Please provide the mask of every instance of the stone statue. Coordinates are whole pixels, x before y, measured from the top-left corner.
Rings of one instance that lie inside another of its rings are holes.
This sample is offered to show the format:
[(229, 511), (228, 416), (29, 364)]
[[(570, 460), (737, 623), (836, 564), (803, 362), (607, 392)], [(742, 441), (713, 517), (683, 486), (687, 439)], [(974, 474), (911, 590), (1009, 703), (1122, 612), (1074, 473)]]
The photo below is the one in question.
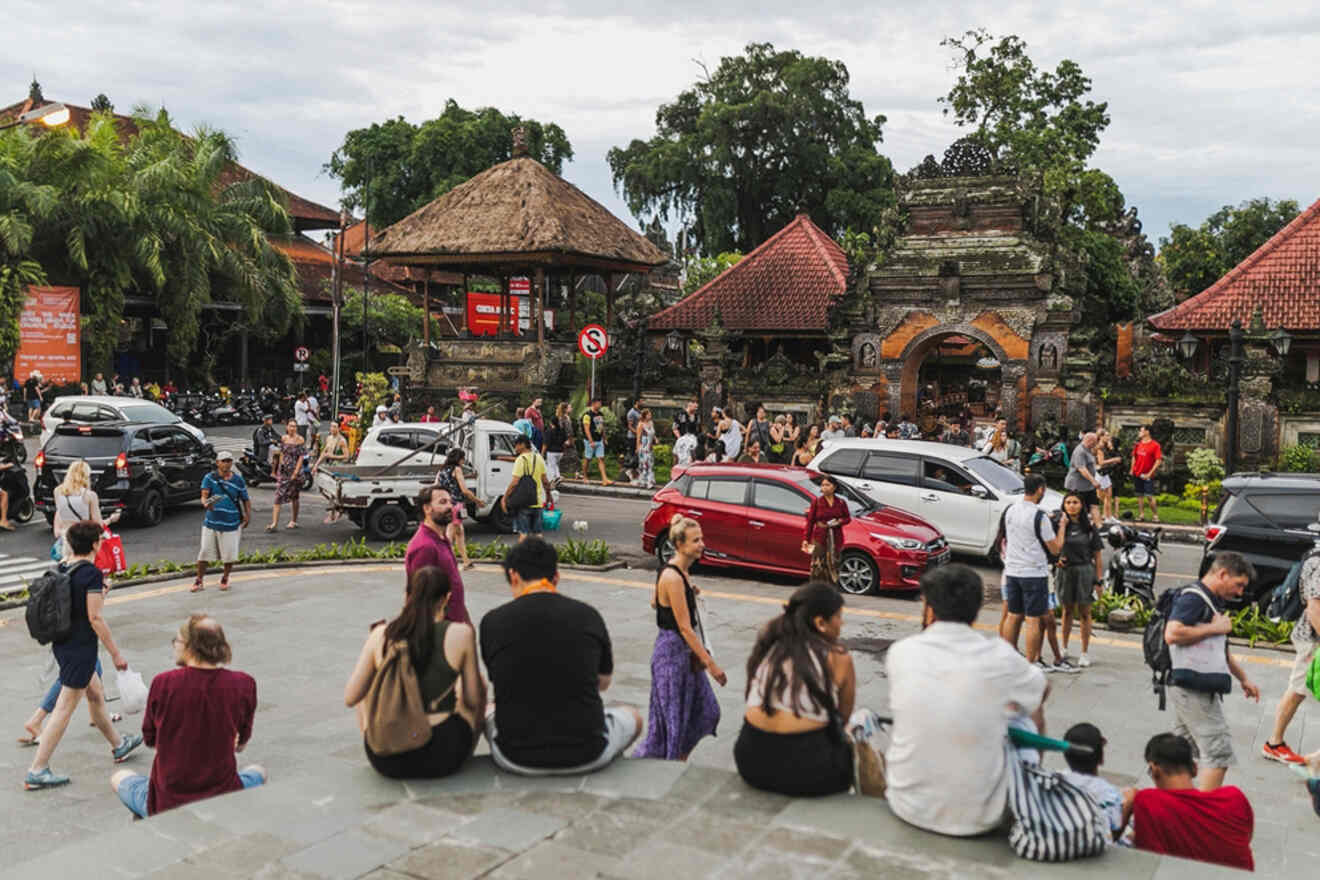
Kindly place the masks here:
[(863, 369), (876, 369), (878, 362), (878, 358), (876, 346), (870, 342), (866, 342), (861, 346), (860, 353), (860, 364)]
[(1038, 356), (1038, 364), (1041, 369), (1046, 370), (1056, 370), (1058, 367), (1058, 350), (1053, 344), (1047, 343), (1040, 348)]

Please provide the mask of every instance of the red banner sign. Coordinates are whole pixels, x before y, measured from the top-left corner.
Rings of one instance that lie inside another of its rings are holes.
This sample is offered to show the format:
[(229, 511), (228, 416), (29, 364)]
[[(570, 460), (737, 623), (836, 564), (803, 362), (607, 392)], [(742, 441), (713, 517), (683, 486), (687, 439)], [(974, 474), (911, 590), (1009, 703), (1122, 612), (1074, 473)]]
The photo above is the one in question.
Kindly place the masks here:
[(14, 376), (21, 381), (26, 380), (33, 370), (39, 370), (46, 379), (58, 384), (78, 382), (81, 378), (80, 335), (80, 289), (76, 287), (34, 287), (28, 287), (26, 303), (19, 319), (20, 341), (14, 367)]
[[(467, 307), (466, 320), (468, 330), (475, 336), (498, 335), (500, 324), (501, 302), (501, 294), (469, 291), (466, 300)], [(517, 297), (510, 296), (509, 314), (504, 325), (517, 331), (519, 316), (519, 302)]]

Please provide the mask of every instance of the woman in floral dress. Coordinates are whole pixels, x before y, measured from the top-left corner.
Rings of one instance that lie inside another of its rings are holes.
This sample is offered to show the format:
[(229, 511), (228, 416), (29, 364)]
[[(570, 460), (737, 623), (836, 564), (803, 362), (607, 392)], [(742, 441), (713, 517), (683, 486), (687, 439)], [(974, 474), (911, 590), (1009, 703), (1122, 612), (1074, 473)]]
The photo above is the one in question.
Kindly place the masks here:
[(653, 600), (658, 631), (651, 662), (652, 675), (647, 734), (634, 756), (684, 761), (702, 737), (715, 734), (720, 717), (720, 708), (706, 673), (724, 687), (728, 678), (706, 648), (696, 602), (697, 589), (690, 582), (688, 572), (704, 551), (701, 528), (695, 520), (675, 514), (667, 533), (675, 551), (671, 561), (660, 570)]
[(281, 505), (291, 504), (291, 515), (287, 528), (292, 529), (298, 528), (297, 520), (300, 508), (299, 498), (302, 464), (307, 455), (307, 450), (304, 439), (298, 432), (298, 424), (291, 419), (286, 426), (286, 433), (281, 438), (281, 442), (278, 448), (278, 462), (276, 468), (276, 483), (272, 513), (272, 520), (265, 530), (270, 533), (277, 530)]
[(638, 480), (644, 488), (651, 489), (655, 487), (655, 462), (654, 447), (656, 434), (652, 414), (649, 409), (644, 409), (636, 432), (637, 436), (637, 445), (636, 450), (638, 461), (639, 476)]

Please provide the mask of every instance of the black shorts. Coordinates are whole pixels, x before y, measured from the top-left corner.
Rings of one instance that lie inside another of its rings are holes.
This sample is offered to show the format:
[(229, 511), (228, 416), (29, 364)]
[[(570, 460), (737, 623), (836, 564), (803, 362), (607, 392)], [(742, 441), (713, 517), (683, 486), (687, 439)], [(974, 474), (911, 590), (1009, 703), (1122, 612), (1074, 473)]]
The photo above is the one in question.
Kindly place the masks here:
[(375, 754), (363, 739), (364, 750), (372, 767), (383, 776), (396, 779), (415, 779), (444, 777), (456, 772), (473, 750), (475, 732), (469, 723), (457, 713), (433, 727), (430, 741), (420, 748), (393, 755), (383, 756)]
[(742, 778), (750, 785), (758, 789), (794, 796), (820, 796), (847, 792), (853, 783), (853, 752), (842, 733), (829, 728), (797, 734), (779, 734), (763, 731), (744, 721), (734, 748), (735, 763)]
[(1079, 496), (1083, 503), (1085, 509), (1089, 510), (1092, 507), (1100, 505), (1097, 489), (1093, 488), (1085, 490), (1068, 490)]
[(98, 642), (87, 644), (54, 644), (52, 648), (59, 669), (58, 678), (61, 685), (76, 689), (84, 689), (88, 686), (95, 672), (98, 653)]

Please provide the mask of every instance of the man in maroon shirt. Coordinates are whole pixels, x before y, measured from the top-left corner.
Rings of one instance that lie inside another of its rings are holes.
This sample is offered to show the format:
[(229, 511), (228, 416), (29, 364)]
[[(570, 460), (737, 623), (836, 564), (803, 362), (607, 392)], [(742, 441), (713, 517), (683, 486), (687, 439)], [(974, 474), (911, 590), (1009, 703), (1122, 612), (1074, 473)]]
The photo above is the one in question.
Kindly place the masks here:
[(453, 517), (453, 503), (448, 490), (434, 486), (427, 486), (419, 492), (416, 502), (420, 515), (419, 527), (409, 543), (405, 555), (406, 584), (415, 570), (430, 566), (441, 568), (448, 577), (450, 585), (450, 598), (445, 610), (445, 619), (454, 622), (471, 623), (466, 607), (463, 583), (446, 530)]
[(222, 667), (231, 660), (231, 649), (218, 622), (203, 614), (192, 614), (173, 641), (176, 669), (159, 674), (152, 680), (141, 730), (146, 744), (157, 750), (149, 778), (125, 770), (112, 775), (111, 786), (131, 812), (142, 818), (206, 798), (263, 784), (269, 778), (265, 769), (255, 764), (238, 771), (235, 753), (243, 751), (250, 738), (257, 701), (255, 680), (249, 675)]
[(1138, 790), (1130, 789), (1124, 793), (1124, 824), (1132, 820), (1134, 846), (1139, 849), (1254, 871), (1251, 843), (1254, 827), (1254, 812), (1245, 795), (1235, 786), (1222, 786), (1210, 791), (1199, 791), (1194, 782), (1197, 770), (1190, 741), (1176, 734), (1165, 733), (1154, 736), (1146, 745), (1145, 756), (1154, 788)]

